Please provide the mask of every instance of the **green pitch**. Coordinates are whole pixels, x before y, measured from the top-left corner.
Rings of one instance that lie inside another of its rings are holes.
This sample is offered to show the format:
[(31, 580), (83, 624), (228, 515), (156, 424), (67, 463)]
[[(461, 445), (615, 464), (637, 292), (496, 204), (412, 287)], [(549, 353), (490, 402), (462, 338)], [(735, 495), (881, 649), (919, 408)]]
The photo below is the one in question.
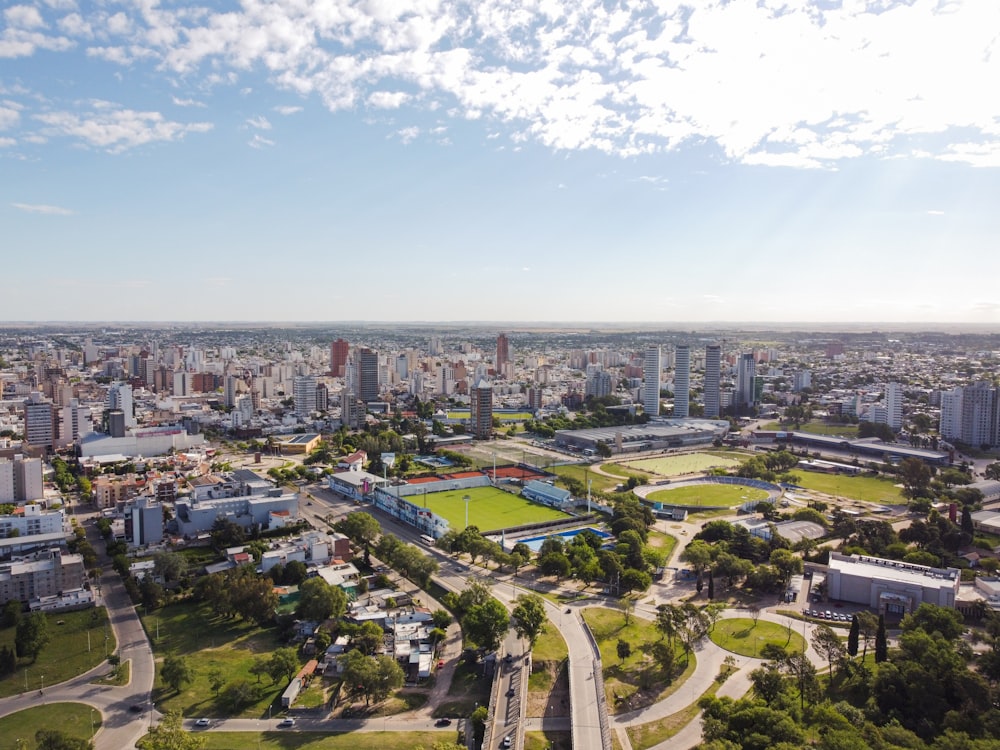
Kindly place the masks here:
[(459, 531), (465, 528), (466, 505), (462, 497), (469, 496), (468, 512), (469, 524), (477, 527), (482, 531), (503, 529), (530, 523), (567, 518), (567, 513), (531, 502), (519, 496), (491, 487), (475, 488), (413, 495), (405, 499), (416, 505), (422, 506), (447, 519), (452, 528)]
[(631, 461), (624, 465), (628, 467), (648, 471), (663, 476), (677, 476), (703, 472), (715, 467), (730, 468), (737, 466), (740, 461), (706, 453), (692, 453)]
[(750, 500), (762, 500), (768, 497), (768, 493), (761, 489), (737, 485), (717, 484), (699, 484), (679, 487), (675, 489), (658, 490), (648, 494), (646, 499), (650, 501), (685, 506), (728, 507), (738, 506)]

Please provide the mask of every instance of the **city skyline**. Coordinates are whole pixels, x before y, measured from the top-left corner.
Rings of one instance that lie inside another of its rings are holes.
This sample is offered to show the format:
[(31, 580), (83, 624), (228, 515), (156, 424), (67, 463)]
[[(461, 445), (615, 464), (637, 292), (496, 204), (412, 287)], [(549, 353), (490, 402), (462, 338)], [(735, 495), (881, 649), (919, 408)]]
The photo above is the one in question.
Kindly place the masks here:
[(5, 319), (39, 321), (448, 321), (478, 323), (759, 324), (991, 325), (1000, 322), (1000, 302), (991, 280), (999, 273), (997, 196), (1000, 192), (1000, 96), (985, 83), (1000, 77), (993, 33), (1000, 25), (1000, 6), (981, 2), (769, 2), (640, 3), (627, 7), (559, 1), (532, 10), (499, 3), (336, 4), (100, 5), (52, 0), (11, 4), (0, 15), (0, 216), (5, 238)]

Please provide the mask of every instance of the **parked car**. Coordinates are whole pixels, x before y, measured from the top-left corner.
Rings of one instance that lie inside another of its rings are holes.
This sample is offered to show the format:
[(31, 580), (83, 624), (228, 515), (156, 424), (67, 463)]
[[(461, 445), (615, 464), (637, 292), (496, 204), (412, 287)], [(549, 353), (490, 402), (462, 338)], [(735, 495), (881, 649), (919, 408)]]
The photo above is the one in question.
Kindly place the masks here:
[(452, 725), (452, 720), (448, 718), (440, 718), (435, 722), (435, 726), (440, 727), (446, 727)]

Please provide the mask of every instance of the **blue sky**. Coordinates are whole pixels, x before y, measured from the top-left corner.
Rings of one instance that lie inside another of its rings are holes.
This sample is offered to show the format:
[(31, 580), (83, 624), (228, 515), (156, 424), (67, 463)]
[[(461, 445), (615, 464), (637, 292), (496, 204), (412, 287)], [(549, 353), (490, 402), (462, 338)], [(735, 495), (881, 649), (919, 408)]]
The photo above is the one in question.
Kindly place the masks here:
[(624, 3), (571, 0), (249, 1), (245, 2), (12, 0), (0, 12), (0, 241), (4, 258), (1, 320), (338, 320), (922, 322), (1000, 322), (1000, 209), (1000, 4), (992, 0), (657, 1)]

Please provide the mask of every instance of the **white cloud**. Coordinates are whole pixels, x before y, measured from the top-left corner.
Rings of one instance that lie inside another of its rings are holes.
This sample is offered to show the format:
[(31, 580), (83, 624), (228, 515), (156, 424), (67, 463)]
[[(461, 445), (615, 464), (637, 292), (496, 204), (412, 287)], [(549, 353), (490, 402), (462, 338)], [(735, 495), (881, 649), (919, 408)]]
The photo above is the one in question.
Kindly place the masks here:
[(141, 112), (120, 108), (108, 102), (96, 101), (91, 103), (92, 110), (84, 113), (52, 112), (35, 115), (36, 119), (48, 126), (42, 134), (50, 137), (58, 135), (77, 138), (91, 145), (116, 153), (153, 142), (169, 142), (179, 140), (189, 133), (198, 133), (210, 131), (213, 125), (207, 122), (183, 123), (167, 120), (158, 112)]
[(266, 147), (270, 147), (275, 145), (275, 141), (266, 138), (256, 133), (248, 143), (251, 148), (260, 149)]
[(941, 216), (945, 215), (945, 212), (941, 210), (931, 209), (930, 209), (925, 212), (929, 215), (936, 216)]
[(182, 107), (194, 107), (203, 108), (207, 106), (203, 103), (193, 99), (182, 99), (175, 96), (171, 98), (174, 105)]
[(369, 96), (367, 101), (370, 106), (381, 109), (397, 109), (409, 100), (410, 96), (404, 92), (375, 91)]
[(279, 114), (286, 116), (298, 113), (303, 111), (303, 107), (299, 106), (289, 106), (277, 106), (272, 109)]
[[(153, 55), (155, 69), (212, 85), (237, 83), (251, 71), (263, 71), (277, 89), (316, 98), (332, 111), (366, 104), (379, 110), (410, 106), (441, 110), (458, 119), (486, 119), (490, 138), (502, 129), (516, 143), (532, 140), (560, 150), (593, 149), (627, 156), (678, 149), (689, 143), (715, 143), (728, 159), (752, 164), (829, 168), (864, 155), (888, 158), (913, 150), (907, 139), (933, 136), (934, 145), (920, 144), (933, 157), (983, 166), (1000, 162), (995, 140), (1000, 136), (1000, 92), (975, 82), (1000, 80), (1000, 3), (983, 0), (830, 3), (815, 0), (781, 3), (752, 0), (646, 0), (610, 5), (598, 0), (545, 0), (529, 5), (500, 0), (415, 0), (411, 2), (303, 3), (298, 0), (247, 0), (226, 10), (142, 2), (108, 16), (103, 10), (67, 13), (55, 25), (78, 40), (100, 28), (101, 42), (88, 48), (90, 56), (127, 65)], [(38, 49), (69, 49), (70, 39), (41, 34), (46, 18), (31, 4), (6, 9), (7, 27), (0, 35), (0, 57), (26, 56)]]
[(253, 128), (261, 130), (270, 130), (272, 127), (271, 123), (263, 116), (257, 116), (259, 117), (250, 118), (245, 121), (247, 125)]
[(417, 138), (420, 133), (420, 129), (414, 126), (410, 126), (399, 130), (396, 134), (404, 144), (408, 144)]
[(0, 148), (8, 148), (12, 146), (16, 145), (17, 141), (15, 139), (7, 137), (0, 137)]
[(9, 129), (17, 125), (20, 120), (20, 106), (12, 102), (0, 102), (0, 130), (4, 130)]
[(39, 204), (11, 203), (13, 207), (25, 212), (52, 215), (66, 216), (76, 214), (72, 210), (53, 205)]
[(36, 7), (27, 5), (15, 5), (4, 10), (4, 17), (9, 27), (27, 29), (45, 28), (45, 23), (40, 12)]

